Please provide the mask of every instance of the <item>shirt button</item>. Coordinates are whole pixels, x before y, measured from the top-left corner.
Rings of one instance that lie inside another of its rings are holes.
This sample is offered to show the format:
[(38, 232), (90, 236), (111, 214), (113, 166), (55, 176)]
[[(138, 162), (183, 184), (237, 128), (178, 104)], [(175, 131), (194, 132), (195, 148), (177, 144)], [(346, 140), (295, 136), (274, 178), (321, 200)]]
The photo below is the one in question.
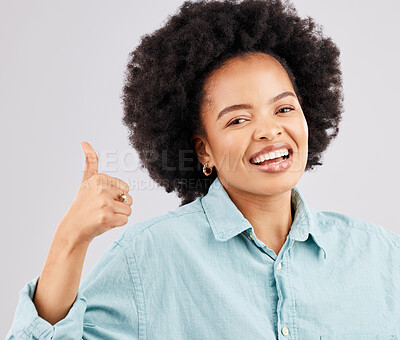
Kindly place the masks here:
[(289, 331), (287, 327), (283, 327), (282, 329), (282, 333), (285, 337), (286, 336), (289, 334)]
[(254, 240), (253, 235), (253, 234), (251, 231), (249, 234), (252, 241)]
[(281, 268), (281, 261), (277, 266), (277, 270), (280, 270)]

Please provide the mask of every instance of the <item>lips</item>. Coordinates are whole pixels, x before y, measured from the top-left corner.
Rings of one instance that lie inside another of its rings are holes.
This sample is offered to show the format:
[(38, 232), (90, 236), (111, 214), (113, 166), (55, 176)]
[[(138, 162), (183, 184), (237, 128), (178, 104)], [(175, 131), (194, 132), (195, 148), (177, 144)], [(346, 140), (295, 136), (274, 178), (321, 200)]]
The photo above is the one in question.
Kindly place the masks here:
[(288, 150), (290, 154), (294, 151), (293, 150), (290, 144), (283, 142), (279, 142), (281, 143), (277, 143), (270, 145), (267, 146), (253, 154), (250, 158), (249, 160), (251, 163), (253, 159), (263, 154), (281, 149), (285, 148), (288, 149)]

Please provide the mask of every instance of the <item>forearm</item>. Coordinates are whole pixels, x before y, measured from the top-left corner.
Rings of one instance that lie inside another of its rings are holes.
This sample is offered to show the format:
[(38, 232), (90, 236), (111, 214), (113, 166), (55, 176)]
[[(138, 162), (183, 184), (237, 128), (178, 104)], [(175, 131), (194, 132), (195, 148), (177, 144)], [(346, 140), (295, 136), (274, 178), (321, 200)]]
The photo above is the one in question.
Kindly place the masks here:
[(53, 325), (64, 318), (68, 313), (76, 298), (79, 286), (84, 261), (89, 243), (77, 243), (72, 241), (71, 237), (67, 233), (66, 225), (61, 222), (55, 234), (44, 266), (38, 282), (33, 300), (39, 315), (41, 317)]

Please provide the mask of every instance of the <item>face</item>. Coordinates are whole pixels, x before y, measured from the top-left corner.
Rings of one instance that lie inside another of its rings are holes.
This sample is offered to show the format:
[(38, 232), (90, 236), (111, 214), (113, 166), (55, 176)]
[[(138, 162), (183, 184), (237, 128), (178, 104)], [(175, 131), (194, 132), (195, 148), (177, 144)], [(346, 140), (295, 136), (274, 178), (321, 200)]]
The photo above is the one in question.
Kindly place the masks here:
[[(206, 96), (207, 102), (201, 109), (202, 120), (207, 136), (193, 135), (194, 148), (201, 163), (209, 162), (209, 167), (216, 171), (220, 180), (224, 187), (239, 194), (256, 195), (275, 195), (286, 192), (295, 186), (303, 174), (307, 162), (308, 148), (308, 126), (288, 74), (278, 61), (269, 55), (259, 53), (246, 57), (236, 57), (210, 75), (205, 83)], [(281, 142), (289, 144), (292, 149), (291, 164), (285, 171), (271, 172), (262, 171), (260, 166), (250, 163), (251, 156), (265, 147)], [(246, 104), (247, 107), (229, 111), (220, 116), (220, 112), (229, 106)], [(286, 92), (287, 93), (274, 101), (275, 97)]]

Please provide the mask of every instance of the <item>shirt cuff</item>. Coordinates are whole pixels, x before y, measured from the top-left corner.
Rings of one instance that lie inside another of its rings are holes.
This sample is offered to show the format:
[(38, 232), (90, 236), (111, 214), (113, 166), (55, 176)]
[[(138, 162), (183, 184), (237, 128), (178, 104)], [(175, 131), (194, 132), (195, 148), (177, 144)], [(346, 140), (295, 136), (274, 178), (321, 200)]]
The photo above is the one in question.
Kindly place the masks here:
[(59, 339), (82, 339), (83, 331), (83, 320), (86, 309), (86, 299), (78, 289), (77, 296), (66, 317), (53, 325), (39, 316), (32, 299), (40, 276), (39, 275), (25, 285), (19, 294), (19, 298), (14, 318), (10, 332), (16, 339), (50, 339), (54, 340)]

